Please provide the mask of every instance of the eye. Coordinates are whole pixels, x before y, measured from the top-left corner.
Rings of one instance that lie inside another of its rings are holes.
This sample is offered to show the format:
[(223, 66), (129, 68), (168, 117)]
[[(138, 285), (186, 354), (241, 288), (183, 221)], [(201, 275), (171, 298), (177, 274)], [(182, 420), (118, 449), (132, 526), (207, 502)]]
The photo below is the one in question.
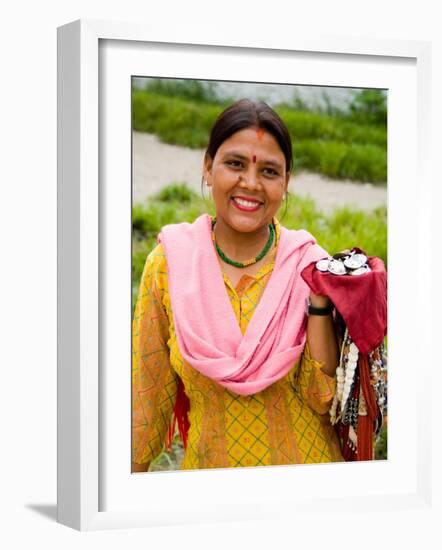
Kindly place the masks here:
[(279, 176), (279, 173), (274, 169), (269, 167), (265, 167), (263, 170), (264, 175), (268, 177), (274, 177)]
[(233, 160), (227, 160), (226, 163), (229, 166), (233, 168), (238, 169), (243, 168), (243, 162), (238, 160), (235, 160), (231, 159)]

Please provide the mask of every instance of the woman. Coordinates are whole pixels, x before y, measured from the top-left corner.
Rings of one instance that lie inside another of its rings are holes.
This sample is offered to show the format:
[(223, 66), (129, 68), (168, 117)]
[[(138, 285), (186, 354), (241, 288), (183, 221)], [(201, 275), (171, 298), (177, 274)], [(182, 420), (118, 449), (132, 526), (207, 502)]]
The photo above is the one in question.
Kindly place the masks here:
[(286, 196), (292, 163), (292, 145), (287, 129), (277, 114), (264, 103), (240, 100), (224, 111), (213, 125), (204, 161), (203, 177), (212, 194), (216, 212), (214, 220), (204, 214), (192, 224), (166, 225), (159, 237), (159, 243), (146, 260), (133, 322), (133, 472), (147, 471), (150, 463), (162, 450), (174, 409), (179, 413), (186, 404), (184, 431), (186, 450), (181, 469), (269, 465), (343, 461), (338, 439), (330, 423), (328, 414), (335, 390), (335, 371), (339, 361), (330, 300), (326, 297), (312, 294), (299, 274), (306, 265), (328, 255), (305, 230), (290, 231), (281, 226), (275, 216)]

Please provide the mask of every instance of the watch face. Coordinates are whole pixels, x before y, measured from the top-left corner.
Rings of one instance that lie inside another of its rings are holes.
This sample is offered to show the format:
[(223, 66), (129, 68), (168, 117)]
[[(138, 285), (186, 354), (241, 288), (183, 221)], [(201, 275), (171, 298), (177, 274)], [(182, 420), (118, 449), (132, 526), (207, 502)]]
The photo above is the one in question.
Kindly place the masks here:
[(367, 257), (363, 254), (357, 254), (357, 253), (351, 255), (344, 260), (344, 264), (347, 268), (352, 269), (357, 269), (362, 267), (367, 261)]
[(317, 261), (315, 265), (317, 270), (323, 273), (331, 273), (334, 275), (356, 275), (354, 276), (364, 275), (371, 270), (368, 264), (368, 259), (366, 255), (356, 251), (360, 249), (353, 249), (353, 251), (349, 253), (339, 252), (333, 256)]
[(368, 257), (364, 254), (356, 251), (360, 249), (353, 249), (352, 253), (338, 253), (331, 257), (322, 259), (316, 262), (316, 269), (324, 273), (328, 272), (334, 275), (350, 275), (359, 276), (371, 271), (371, 270), (368, 264)]
[(363, 265), (361, 267), (350, 272), (351, 275), (356, 276), (364, 275), (364, 274), (369, 272), (372, 270), (367, 266), (369, 265)]
[(347, 271), (343, 263), (339, 260), (334, 259), (329, 262), (328, 271), (336, 275), (343, 275), (347, 273)]
[(316, 263), (316, 269), (317, 269), (322, 272), (327, 272), (330, 260), (328, 259), (322, 259), (317, 262)]

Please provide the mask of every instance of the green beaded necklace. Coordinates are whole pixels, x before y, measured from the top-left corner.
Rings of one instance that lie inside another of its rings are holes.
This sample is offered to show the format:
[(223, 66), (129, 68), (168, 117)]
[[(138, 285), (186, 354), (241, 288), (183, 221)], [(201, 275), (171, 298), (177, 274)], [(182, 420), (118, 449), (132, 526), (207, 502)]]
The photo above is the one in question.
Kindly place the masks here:
[(220, 248), (216, 242), (215, 237), (213, 230), (216, 222), (216, 217), (212, 221), (212, 239), (217, 251), (219, 256), (221, 257), (223, 261), (231, 265), (239, 268), (243, 268), (252, 265), (256, 263), (260, 260), (266, 255), (272, 244), (275, 236), (275, 230), (273, 224), (269, 224), (269, 232), (270, 230), (269, 238), (262, 251), (256, 257), (245, 262), (238, 262), (227, 257), (223, 251)]

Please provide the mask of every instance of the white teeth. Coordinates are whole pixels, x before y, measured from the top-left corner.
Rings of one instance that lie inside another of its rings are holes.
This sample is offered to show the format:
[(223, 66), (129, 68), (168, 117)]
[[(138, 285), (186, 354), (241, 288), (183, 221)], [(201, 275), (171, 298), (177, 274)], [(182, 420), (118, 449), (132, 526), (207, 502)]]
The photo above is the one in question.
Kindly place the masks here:
[(240, 205), (245, 206), (243, 207), (248, 207), (252, 208), (258, 206), (259, 204), (260, 203), (256, 202), (249, 201), (235, 197), (234, 200), (236, 202)]

